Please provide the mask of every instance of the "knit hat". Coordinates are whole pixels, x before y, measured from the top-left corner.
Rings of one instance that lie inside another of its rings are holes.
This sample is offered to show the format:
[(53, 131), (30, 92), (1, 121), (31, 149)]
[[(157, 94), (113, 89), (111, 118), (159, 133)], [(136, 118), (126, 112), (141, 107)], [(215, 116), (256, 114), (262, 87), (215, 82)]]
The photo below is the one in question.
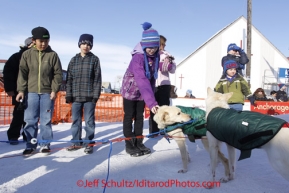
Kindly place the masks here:
[(48, 30), (46, 28), (42, 27), (37, 27), (33, 29), (32, 32), (32, 38), (35, 39), (50, 39), (50, 35)]
[(185, 92), (190, 95), (192, 94), (192, 90), (189, 89)]
[(280, 89), (284, 86), (286, 85), (284, 84), (278, 84), (278, 85)]
[(234, 50), (237, 45), (234, 43), (232, 43), (228, 45), (227, 52), (231, 51), (229, 50)]
[(93, 44), (93, 35), (89, 34), (82, 34), (79, 39), (78, 46), (79, 48), (81, 44), (86, 44), (90, 45), (90, 46), (92, 50)]
[(141, 43), (143, 51), (145, 48), (152, 47), (159, 47), (160, 43), (160, 37), (158, 33), (155, 29), (151, 28), (152, 24), (147, 22), (146, 22), (142, 24), (143, 26), (144, 31), (143, 31)]
[(24, 45), (22, 44), (20, 44), (20, 48), (27, 48), (32, 42), (32, 37), (30, 37), (26, 39), (25, 38)]
[(223, 71), (225, 75), (226, 73), (226, 72), (228, 69), (235, 68), (237, 69), (238, 65), (236, 62), (237, 61), (231, 60), (229, 60), (225, 62), (223, 67)]
[[(151, 78), (148, 62), (147, 56), (145, 50), (146, 48), (150, 48), (155, 47), (159, 48), (160, 42), (160, 37), (158, 33), (155, 29), (151, 28), (152, 26), (152, 24), (148, 22), (144, 22), (142, 25), (144, 30), (142, 34), (142, 39), (140, 43), (141, 43), (142, 49), (144, 50), (145, 68), (146, 72), (146, 76), (149, 80)], [(158, 76), (159, 58), (158, 50), (155, 55), (155, 66), (154, 73), (154, 77), (156, 80)]]
[(24, 42), (24, 47), (28, 47), (32, 42), (32, 37), (27, 38)]

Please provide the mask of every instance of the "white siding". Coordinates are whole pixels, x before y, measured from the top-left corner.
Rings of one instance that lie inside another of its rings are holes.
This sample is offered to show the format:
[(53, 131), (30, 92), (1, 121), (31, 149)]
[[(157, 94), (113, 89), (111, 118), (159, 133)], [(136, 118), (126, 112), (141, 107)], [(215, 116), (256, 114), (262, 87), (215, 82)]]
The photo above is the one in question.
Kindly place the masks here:
[[(190, 55), (177, 65), (176, 75), (171, 77), (172, 83), (178, 87), (177, 93), (179, 97), (183, 97), (187, 89), (192, 89), (193, 95), (199, 98), (206, 98), (206, 88), (209, 87), (214, 88), (222, 74), (221, 60), (223, 56), (225, 56), (227, 52), (227, 46), (231, 43), (235, 43), (246, 51), (246, 45), (247, 41), (246, 36), (246, 30), (247, 26), (246, 19), (242, 16), (231, 24), (226, 27), (222, 30), (218, 32), (211, 38)], [(252, 26), (252, 41), (251, 72), (251, 91), (254, 92), (259, 87), (263, 87), (264, 82), (278, 82), (277, 77), (277, 72), (279, 67), (285, 68), (289, 68), (289, 62), (286, 57), (263, 36), (257, 29)], [(277, 89), (276, 83), (275, 86), (264, 86), (268, 93), (273, 89)], [(181, 82), (180, 78), (181, 74), (184, 78), (182, 80), (182, 89), (180, 86)], [(266, 77), (263, 76), (265, 72)]]

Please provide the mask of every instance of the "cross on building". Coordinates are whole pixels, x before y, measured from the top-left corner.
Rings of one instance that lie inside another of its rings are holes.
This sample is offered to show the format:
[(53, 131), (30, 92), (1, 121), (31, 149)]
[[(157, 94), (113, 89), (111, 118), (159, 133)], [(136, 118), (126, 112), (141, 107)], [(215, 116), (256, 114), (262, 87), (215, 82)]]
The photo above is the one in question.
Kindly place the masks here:
[(182, 80), (184, 78), (181, 73), (181, 76), (179, 78), (181, 79), (180, 82), (180, 89), (182, 89)]

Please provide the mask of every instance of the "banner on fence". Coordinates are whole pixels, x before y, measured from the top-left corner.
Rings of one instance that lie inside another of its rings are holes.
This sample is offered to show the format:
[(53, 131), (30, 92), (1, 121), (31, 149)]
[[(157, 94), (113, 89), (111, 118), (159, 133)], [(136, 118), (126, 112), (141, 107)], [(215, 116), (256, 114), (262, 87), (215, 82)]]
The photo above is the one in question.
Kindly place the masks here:
[(255, 106), (251, 105), (251, 111), (258, 112), (263, 114), (274, 115), (289, 114), (289, 102), (279, 102), (261, 101), (257, 101)]

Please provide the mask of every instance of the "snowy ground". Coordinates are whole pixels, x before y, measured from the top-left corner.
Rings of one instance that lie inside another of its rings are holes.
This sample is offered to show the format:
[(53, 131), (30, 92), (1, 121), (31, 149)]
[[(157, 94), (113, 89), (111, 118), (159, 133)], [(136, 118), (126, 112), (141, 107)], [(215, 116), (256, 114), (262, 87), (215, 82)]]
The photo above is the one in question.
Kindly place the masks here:
[[(209, 180), (209, 156), (199, 140), (195, 143), (187, 142), (191, 159), (188, 172), (184, 174), (177, 173), (178, 170), (182, 168), (182, 164), (179, 151), (175, 142), (168, 143), (166, 139), (160, 137), (155, 139), (145, 139), (145, 145), (152, 149), (152, 154), (134, 158), (126, 154), (124, 150), (124, 142), (116, 142), (112, 144), (112, 150), (110, 159), (109, 176), (108, 183), (112, 186), (112, 182), (117, 182), (119, 187), (106, 187), (105, 193), (123, 193), (132, 192), (145, 193), (150, 192), (154, 193), (167, 192), (191, 192), (244, 193), (252, 192), (257, 193), (283, 193), (288, 192), (289, 182), (282, 178), (270, 165), (268, 161), (267, 156), (262, 150), (253, 150), (251, 158), (237, 162), (236, 179), (227, 183), (222, 183), (220, 187), (210, 190), (200, 187), (188, 187), (188, 184), (201, 183), (205, 182)], [(0, 192), (43, 192), (47, 193), (66, 192), (104, 192), (103, 183), (106, 179), (108, 172), (108, 159), (110, 148), (109, 144), (95, 146), (93, 155), (85, 155), (83, 149), (73, 152), (66, 151), (65, 147), (69, 146), (70, 142), (53, 142), (51, 147), (53, 151), (50, 155), (44, 156), (39, 153), (27, 158), (20, 156), (6, 158), (2, 157), (17, 154), (21, 154), (26, 145), (24, 143), (14, 146), (1, 142), (0, 147)], [(122, 123), (96, 123), (95, 140), (108, 139), (114, 139), (122, 136)], [(68, 141), (71, 139), (70, 126), (69, 122), (53, 126), (54, 134), (54, 140), (61, 140)], [(7, 140), (6, 133), (8, 126), (0, 126), (0, 140)], [(168, 187), (148, 187), (157, 182), (163, 185), (169, 182), (176, 182)], [(223, 177), (223, 166), (219, 164), (217, 170), (217, 178)], [(148, 134), (148, 122), (146, 119), (144, 129), (144, 135)]]

